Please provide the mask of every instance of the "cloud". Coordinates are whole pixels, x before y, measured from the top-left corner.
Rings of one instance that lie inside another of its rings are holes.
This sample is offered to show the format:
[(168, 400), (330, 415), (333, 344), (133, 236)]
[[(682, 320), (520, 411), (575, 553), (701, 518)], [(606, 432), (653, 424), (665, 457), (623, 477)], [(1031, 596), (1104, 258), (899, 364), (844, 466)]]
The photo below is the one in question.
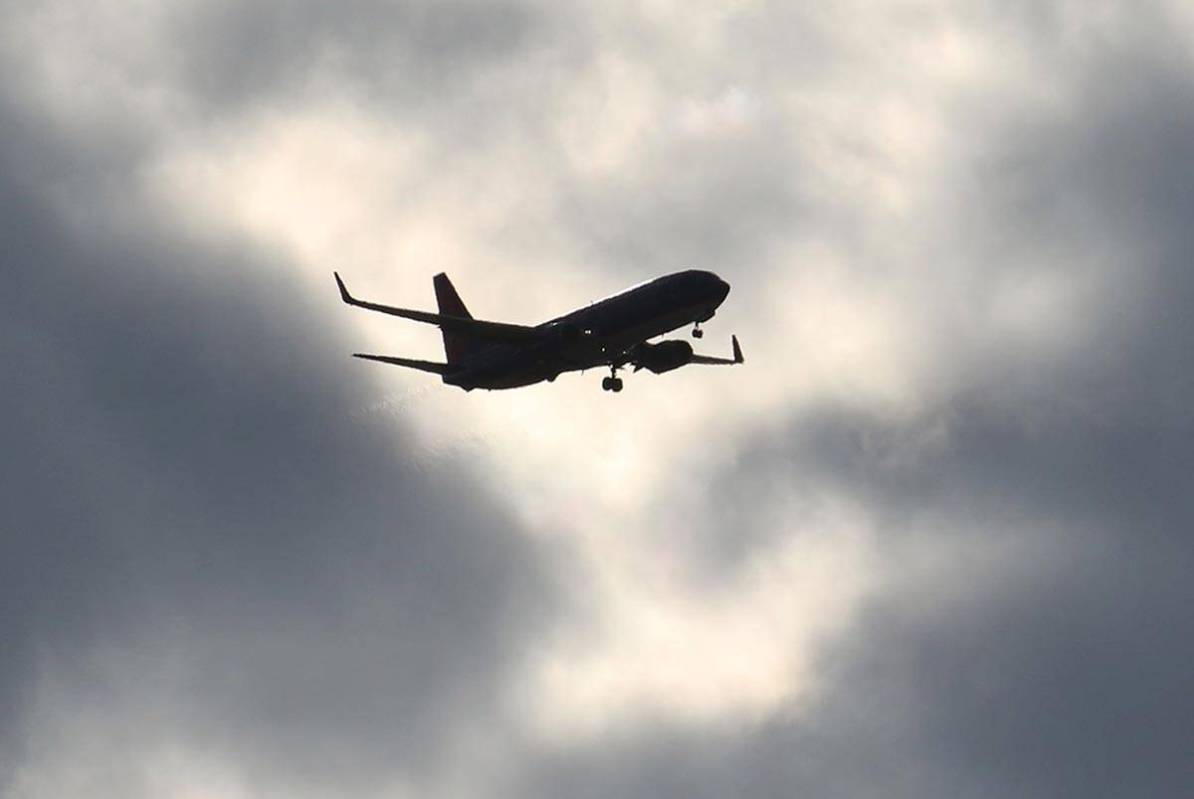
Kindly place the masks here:
[[(585, 747), (550, 747), (508, 795), (717, 796), (733, 790), (761, 796), (846, 793), (856, 796), (999, 796), (1011, 791), (1043, 797), (1076, 790), (1092, 796), (1171, 792), (1189, 773), (1181, 743), (1188, 735), (1190, 709), (1183, 678), (1192, 656), (1184, 574), (1190, 568), (1189, 506), (1171, 476), (1189, 469), (1190, 435), (1129, 428), (1093, 431), (1088, 420), (1058, 414), (1042, 429), (980, 403), (952, 411), (947, 443), (925, 454), (912, 431), (899, 431), (880, 421), (856, 418), (807, 422), (819, 442), (810, 446), (806, 430), (793, 431), (793, 438), (759, 445), (765, 456), (743, 459), (759, 477), (779, 472), (792, 480), (848, 482), (865, 507), (887, 509), (876, 540), (886, 576), (857, 623), (819, 650), (820, 691), (791, 710), (747, 722), (725, 719), (701, 726), (661, 723)], [(1164, 497), (1162, 516), (1134, 500), (1139, 493)]]
[[(163, 220), (127, 228), (101, 208), (107, 239), (86, 238), (47, 209), (39, 194), (6, 179), (3, 205), (10, 278), (3, 302), (4, 340), (12, 368), (5, 393), (4, 665), (0, 685), (11, 746), (4, 779), (18, 795), (69, 792), (74, 776), (92, 774), (115, 793), (138, 792), (141, 749), (192, 749), (220, 763), (237, 780), (273, 779), (286, 769), (294, 782), (371, 786), (380, 767), (403, 763), (413, 772), (449, 748), (457, 713), (484, 716), (525, 635), (551, 618), (556, 602), (541, 560), (467, 462), (450, 454), (419, 453), (392, 419), (353, 415), (371, 396), (355, 385), (333, 336), (310, 323), (325, 311), (287, 283), (272, 256), (244, 242), (188, 243)], [(212, 284), (201, 279), (207, 263), (239, 263), (238, 280)], [(128, 747), (105, 748), (106, 730)]]
[[(1182, 782), (1187, 723), (1189, 519), (1189, 313), (1190, 16), (1174, 4), (855, 3), (824, 11), (778, 3), (621, 6), (350, 4), (333, 13), (313, 5), (141, 4), (140, 13), (63, 1), (13, 12), (3, 42), (3, 225), (9, 278), (0, 326), (12, 376), (3, 397), (4, 554), (0, 707), (10, 719), (0, 766), (14, 795), (300, 794), (712, 795), (716, 793), (953, 796), (1160, 793)], [(740, 333), (750, 362), (742, 369), (637, 380), (612, 404), (585, 375), (521, 392), (481, 396), (424, 388), (423, 376), (363, 369), (343, 356), (357, 347), (424, 355), (439, 346), (433, 331), (349, 314), (337, 304), (326, 273), (338, 267), (362, 295), (429, 300), (428, 274), (448, 268), (477, 314), (532, 322), (659, 272), (687, 265), (717, 269), (735, 288), (715, 325)], [(372, 413), (397, 386), (398, 411)]]
[(413, 2), (389, 3), (361, 0), (332, 8), (313, 2), (248, 7), (234, 3), (192, 4), (169, 16), (167, 35), (190, 45), (182, 49), (180, 76), (189, 93), (221, 109), (306, 89), (308, 83), (329, 72), (360, 86), (375, 98), (398, 106), (427, 108), (426, 100), (466, 88), (470, 79), (519, 53), (544, 14), (529, 3), (512, 2), (501, 4), (453, 2), (431, 5)]
[[(1193, 659), (1188, 618), (1191, 506), (1183, 483), (1192, 465), (1191, 419), (1179, 400), (1191, 372), (1169, 347), (1190, 339), (1185, 322), (1191, 286), (1179, 264), (1189, 251), (1186, 227), (1165, 222), (1186, 206), (1187, 76), (1177, 80), (1169, 63), (1113, 60), (1081, 72), (1067, 112), (1041, 124), (1018, 119), (986, 150), (982, 184), (996, 187), (989, 216), (973, 217), (964, 232), (980, 245), (1017, 231), (1020, 239), (998, 245), (1019, 255), (1065, 254), (1065, 279), (1086, 286), (1087, 272), (1098, 272), (1103, 290), (1081, 298), (1104, 309), (1094, 327), (1043, 352), (995, 351), (958, 333), (947, 352), (964, 368), (958, 390), (910, 418), (831, 406), (800, 414), (739, 450), (732, 466), (711, 481), (713, 514), (684, 541), (702, 579), (724, 579), (773, 547), (776, 528), (751, 526), (758, 509), (786, 497), (792, 519), (813, 513), (824, 496), (845, 492), (874, 515), (876, 559), (884, 564), (882, 582), (858, 624), (821, 651), (822, 692), (799, 712), (752, 724), (725, 722), (698, 729), (662, 724), (632, 739), (553, 751), (512, 795), (601, 792), (604, 796), (830, 793), (877, 796), (1170, 793), (1190, 775), (1180, 742), (1190, 735), (1184, 675)], [(1024, 281), (1025, 264), (1000, 265), (992, 256), (977, 275), (988, 286), (1005, 269)]]

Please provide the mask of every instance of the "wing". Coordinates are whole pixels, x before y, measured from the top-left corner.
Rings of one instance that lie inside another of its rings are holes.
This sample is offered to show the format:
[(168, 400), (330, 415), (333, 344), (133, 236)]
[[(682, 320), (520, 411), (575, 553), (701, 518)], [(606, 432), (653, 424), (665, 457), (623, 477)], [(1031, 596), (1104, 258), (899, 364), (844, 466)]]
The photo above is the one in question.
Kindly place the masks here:
[(743, 355), (736, 336), (732, 336), (732, 346), (733, 358), (723, 358), (694, 354), (690, 362), (692, 364), (721, 365), (729, 365), (740, 364), (744, 362)]
[(417, 310), (400, 308), (358, 300), (349, 293), (338, 273), (334, 273), (335, 278), (342, 300), (350, 305), (411, 320), (435, 325), (446, 330), (468, 336), (499, 341), (520, 342), (534, 339), (539, 337), (534, 327), (444, 315)]

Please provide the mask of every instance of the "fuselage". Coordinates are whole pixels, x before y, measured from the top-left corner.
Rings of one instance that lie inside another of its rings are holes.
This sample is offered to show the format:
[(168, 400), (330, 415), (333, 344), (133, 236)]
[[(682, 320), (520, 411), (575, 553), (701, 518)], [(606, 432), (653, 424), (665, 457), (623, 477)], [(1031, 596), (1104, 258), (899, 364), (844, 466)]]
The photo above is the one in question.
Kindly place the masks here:
[(706, 321), (712, 317), (729, 292), (729, 285), (710, 271), (688, 270), (663, 276), (538, 325), (535, 329), (543, 334), (534, 344), (493, 344), (474, 353), (456, 369), (444, 375), (444, 382), (464, 388), (506, 389), (552, 380), (562, 372), (581, 370), (605, 364), (646, 340), (686, 325)]

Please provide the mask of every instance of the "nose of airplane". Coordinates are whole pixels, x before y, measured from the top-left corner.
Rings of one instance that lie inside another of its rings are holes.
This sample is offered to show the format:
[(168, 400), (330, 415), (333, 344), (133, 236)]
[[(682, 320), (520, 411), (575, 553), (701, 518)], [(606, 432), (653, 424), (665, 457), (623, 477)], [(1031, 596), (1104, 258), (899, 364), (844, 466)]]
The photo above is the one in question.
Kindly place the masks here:
[(684, 282), (693, 300), (698, 300), (702, 302), (712, 302), (715, 306), (720, 304), (728, 295), (730, 288), (729, 284), (712, 272), (692, 270), (685, 273)]

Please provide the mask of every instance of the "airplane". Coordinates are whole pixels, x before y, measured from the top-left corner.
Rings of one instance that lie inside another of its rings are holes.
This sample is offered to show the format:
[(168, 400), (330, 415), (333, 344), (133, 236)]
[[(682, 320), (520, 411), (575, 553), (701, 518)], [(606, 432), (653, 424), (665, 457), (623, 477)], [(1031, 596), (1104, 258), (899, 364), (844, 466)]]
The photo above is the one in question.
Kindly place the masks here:
[(444, 383), (465, 389), (509, 389), (557, 379), (561, 373), (608, 366), (610, 374), (602, 380), (602, 390), (617, 393), (624, 387), (617, 371), (626, 367), (661, 374), (689, 364), (731, 365), (745, 362), (736, 336), (732, 336), (732, 358), (723, 358), (694, 354), (691, 344), (678, 338), (651, 343), (647, 340), (692, 323), (692, 337), (702, 338), (701, 323), (710, 320), (730, 290), (730, 285), (709, 271), (688, 270), (660, 277), (536, 326), (479, 320), (470, 314), (447, 275), (439, 272), (433, 279), (439, 313), (394, 307), (360, 300), (351, 295), (338, 273), (333, 273), (343, 301), (350, 305), (440, 327), (447, 362), (434, 362), (401, 357), (355, 353), (353, 357), (439, 374)]

